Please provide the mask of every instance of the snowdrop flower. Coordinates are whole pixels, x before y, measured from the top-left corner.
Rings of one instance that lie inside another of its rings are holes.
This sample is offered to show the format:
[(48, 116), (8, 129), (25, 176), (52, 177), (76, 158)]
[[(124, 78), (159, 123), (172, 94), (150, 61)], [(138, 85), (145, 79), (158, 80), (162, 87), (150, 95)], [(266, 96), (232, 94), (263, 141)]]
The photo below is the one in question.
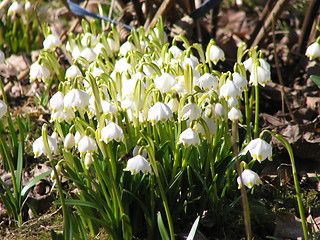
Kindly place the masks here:
[(7, 110), (7, 106), (1, 99), (0, 102), (0, 118), (1, 118), (6, 114)]
[(87, 32), (88, 33), (85, 33), (81, 40), (81, 44), (84, 48), (88, 47), (92, 47), (96, 45), (98, 42), (98, 40), (96, 36), (91, 33)]
[(126, 42), (122, 44), (119, 51), (120, 55), (125, 56), (127, 52), (131, 51), (136, 50), (136, 47), (133, 45), (134, 44), (128, 41), (126, 41)]
[(85, 154), (84, 162), (85, 168), (88, 170), (90, 167), (93, 161), (93, 154), (88, 152)]
[(90, 62), (94, 61), (96, 57), (96, 55), (92, 48), (87, 47), (86, 49), (85, 47), (85, 49), (81, 51), (80, 56), (84, 58)]
[(107, 38), (107, 42), (111, 51), (114, 53), (118, 51), (119, 51), (119, 46), (115, 41), (115, 40), (111, 38)]
[(207, 51), (207, 59), (209, 59), (211, 61), (215, 64), (217, 64), (219, 60), (223, 61), (225, 60), (225, 56), (224, 52), (221, 48), (216, 45), (211, 45), (210, 49), (209, 50), (209, 54)]
[(191, 55), (189, 58), (184, 58), (183, 62), (182, 63), (183, 68), (186, 68), (187, 65), (189, 65), (193, 68), (191, 69), (195, 69), (198, 65), (199, 63), (198, 58), (195, 58), (197, 57)]
[(68, 133), (65, 138), (64, 143), (64, 148), (68, 151), (70, 151), (75, 145), (75, 138), (74, 134), (70, 133)]
[[(33, 146), (34, 157), (36, 158), (42, 155), (43, 154), (47, 156), (49, 155), (49, 152), (46, 151), (43, 138), (42, 136), (40, 137), (34, 141)], [(48, 141), (49, 151), (52, 153), (57, 153), (58, 150), (57, 141), (54, 137), (48, 136), (47, 135)]]
[[(253, 60), (250, 56), (250, 58), (246, 59), (243, 63), (246, 70), (247, 70), (251, 73), (253, 72), (254, 62), (253, 64)], [(265, 69), (266, 70), (270, 71), (270, 65), (265, 59), (261, 58), (258, 59), (258, 60), (261, 67)]]
[(81, 138), (78, 143), (77, 146), (81, 156), (86, 153), (92, 153), (96, 151), (97, 151), (97, 145), (95, 139), (89, 136), (85, 136)]
[[(61, 164), (57, 164), (55, 167), (58, 177), (61, 173), (62, 169), (62, 168)], [(52, 169), (52, 171), (50, 175), (51, 180), (54, 181), (56, 178), (55, 173)]]
[(45, 82), (51, 77), (51, 73), (49, 69), (46, 67), (39, 64), (38, 61), (35, 61), (30, 67), (30, 71), (29, 76), (31, 81), (38, 80), (43, 80), (41, 81)]
[(33, 9), (32, 3), (30, 1), (26, 1), (24, 7), (25, 11), (27, 12), (31, 12)]
[(3, 64), (5, 61), (5, 55), (3, 51), (1, 49), (0, 52), (0, 64)]
[[(213, 136), (216, 132), (217, 126), (216, 128), (216, 124), (212, 118), (204, 117), (203, 118), (203, 119), (205, 122), (208, 128), (209, 132), (209, 136)], [(197, 132), (202, 134), (205, 138), (207, 137), (207, 133), (206, 133), (204, 128), (203, 125), (198, 122), (197, 122), (194, 127)]]
[(272, 160), (272, 146), (264, 140), (260, 138), (256, 138), (256, 139), (250, 141), (250, 142), (246, 147), (245, 146), (244, 153), (248, 153), (246, 152), (249, 151), (253, 159), (258, 161), (261, 162), (267, 158), (270, 160)]
[(141, 171), (142, 172), (145, 174), (150, 173), (152, 173), (151, 167), (149, 162), (142, 156), (140, 155), (138, 155), (128, 160), (126, 168), (123, 170), (128, 171), (130, 171), (132, 175), (136, 174)]
[(172, 92), (172, 87), (174, 87), (176, 83), (176, 81), (173, 75), (168, 73), (164, 73), (160, 76), (155, 78), (154, 81), (155, 87), (160, 90), (161, 93), (166, 93), (171, 94)]
[(59, 38), (52, 34), (51, 34), (47, 36), (43, 42), (43, 45), (45, 50), (48, 49), (54, 49), (61, 46), (62, 44), (61, 40)]
[(240, 74), (236, 72), (232, 73), (232, 76), (234, 84), (238, 87), (241, 91), (248, 90), (248, 80)]
[(81, 52), (78, 46), (74, 46), (74, 48), (73, 48), (71, 53), (72, 57), (72, 58), (76, 60), (77, 59), (81, 56)]
[(200, 144), (200, 140), (199, 136), (197, 132), (191, 128), (187, 128), (187, 129), (183, 131), (180, 135), (178, 143), (182, 143), (185, 147), (187, 147), (191, 145), (196, 145)]
[(241, 92), (239, 88), (235, 85), (233, 81), (227, 80), (226, 83), (221, 86), (220, 91), (220, 96), (226, 99), (227, 100), (232, 97), (239, 98), (241, 97)]
[(201, 108), (197, 105), (193, 103), (188, 103), (182, 108), (181, 112), (181, 116), (182, 120), (186, 120), (187, 119), (191, 121), (197, 119), (201, 116)]
[(114, 122), (110, 122), (108, 125), (101, 129), (101, 141), (103, 140), (106, 144), (113, 140), (115, 140), (118, 142), (123, 141), (124, 137), (123, 131), (121, 127), (115, 123)]
[(179, 105), (179, 100), (178, 102), (177, 98), (171, 98), (167, 104), (173, 113), (176, 113), (178, 111)]
[(237, 98), (231, 97), (233, 98), (229, 98), (227, 101), (229, 110), (230, 109), (233, 107), (237, 107), (235, 108), (239, 107), (239, 100)]
[(62, 111), (64, 108), (64, 94), (62, 92), (58, 91), (51, 97), (51, 99), (49, 101), (50, 108), (53, 112)]
[(102, 54), (103, 53), (103, 49), (107, 49), (106, 48), (102, 43), (98, 42), (93, 49), (93, 51), (94, 51), (96, 55)]
[(220, 103), (216, 103), (214, 107), (214, 111), (217, 116), (219, 117), (223, 117), (225, 113), (225, 110), (222, 104)]
[(90, 97), (87, 93), (80, 89), (72, 89), (66, 94), (63, 101), (65, 110), (69, 108), (73, 109), (75, 111), (79, 109), (80, 110), (87, 110), (89, 103)]
[(309, 59), (310, 61), (316, 59), (320, 57), (320, 43), (317, 41), (313, 43), (307, 48), (305, 55), (306, 53), (306, 55)]
[(18, 14), (22, 13), (24, 10), (22, 5), (16, 1), (14, 1), (10, 6), (7, 13), (10, 17), (10, 15)]
[(270, 71), (263, 68), (259, 66), (257, 68), (257, 76), (255, 76), (254, 71), (251, 73), (250, 77), (249, 82), (255, 86), (258, 84), (262, 85), (264, 87), (267, 82), (270, 81), (271, 81), (271, 75)]
[(128, 63), (126, 58), (124, 57), (116, 61), (114, 68), (115, 71), (120, 73), (128, 71), (132, 66), (130, 66), (132, 65)]
[[(258, 185), (262, 183), (261, 179), (259, 178), (258, 174), (253, 171), (249, 169), (245, 169), (241, 174), (241, 178), (240, 175), (237, 179), (238, 186), (239, 190), (242, 186), (242, 183), (249, 188), (251, 188), (255, 185)], [(241, 180), (242, 177), (242, 182)]]
[(217, 78), (213, 75), (208, 73), (205, 73), (200, 77), (196, 83), (196, 85), (200, 87), (202, 89), (206, 91), (208, 91), (212, 89), (216, 91), (217, 91), (219, 83)]
[(173, 120), (173, 114), (170, 108), (165, 103), (159, 102), (157, 102), (149, 109), (148, 114), (148, 120), (151, 121), (152, 125), (153, 125), (159, 121), (164, 122), (168, 120)]
[(115, 105), (114, 104), (114, 103), (104, 100), (102, 100), (101, 103), (103, 113), (108, 114), (108, 113), (112, 114), (116, 114), (117, 113), (117, 109)]
[(174, 45), (172, 46), (167, 50), (172, 53), (173, 57), (176, 58), (176, 59), (181, 57), (183, 51), (178, 47)]
[(232, 121), (234, 121), (242, 119), (242, 114), (240, 110), (234, 107), (232, 107), (230, 111), (228, 113), (228, 118)]
[(76, 77), (79, 76), (83, 76), (81, 71), (78, 66), (74, 65), (71, 65), (66, 71), (65, 76), (67, 80), (72, 80)]
[(82, 137), (80, 132), (78, 131), (77, 131), (74, 136), (75, 140), (75, 146), (78, 146), (78, 142), (80, 141)]

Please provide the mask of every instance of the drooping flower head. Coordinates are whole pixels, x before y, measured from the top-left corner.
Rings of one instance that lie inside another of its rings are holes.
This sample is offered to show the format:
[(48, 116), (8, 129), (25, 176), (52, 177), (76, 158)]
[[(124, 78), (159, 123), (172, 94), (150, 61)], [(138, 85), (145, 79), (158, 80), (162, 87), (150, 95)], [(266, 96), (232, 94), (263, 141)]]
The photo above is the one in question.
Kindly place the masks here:
[[(241, 176), (240, 178), (240, 175), (237, 179), (238, 186), (239, 190), (242, 186), (242, 183), (249, 188), (251, 188), (255, 185), (258, 185), (262, 183), (262, 182), (258, 174), (253, 171), (249, 169), (246, 169), (242, 171)], [(242, 182), (241, 180), (242, 177)]]
[(191, 145), (196, 145), (200, 144), (200, 140), (199, 135), (196, 131), (191, 128), (187, 128), (187, 129), (183, 131), (180, 135), (178, 143), (182, 143), (185, 147), (189, 147)]
[(261, 162), (267, 158), (270, 160), (272, 160), (272, 146), (264, 140), (260, 138), (257, 138), (253, 140), (245, 147), (244, 151), (245, 153), (248, 151), (249, 151), (253, 159), (258, 161)]
[(141, 171), (142, 172), (146, 174), (148, 173), (152, 173), (151, 167), (149, 162), (142, 156), (140, 155), (138, 155), (128, 160), (126, 168), (123, 170), (128, 171), (130, 171), (132, 175), (135, 174), (136, 174)]
[(160, 102), (157, 102), (149, 109), (148, 114), (148, 118), (151, 122), (153, 125), (159, 121), (164, 122), (168, 120), (173, 120), (173, 114), (169, 106), (164, 103)]
[(123, 141), (124, 137), (123, 131), (121, 127), (117, 124), (113, 122), (110, 122), (108, 125), (101, 129), (101, 140), (103, 140), (106, 144), (113, 140), (118, 141), (116, 142)]

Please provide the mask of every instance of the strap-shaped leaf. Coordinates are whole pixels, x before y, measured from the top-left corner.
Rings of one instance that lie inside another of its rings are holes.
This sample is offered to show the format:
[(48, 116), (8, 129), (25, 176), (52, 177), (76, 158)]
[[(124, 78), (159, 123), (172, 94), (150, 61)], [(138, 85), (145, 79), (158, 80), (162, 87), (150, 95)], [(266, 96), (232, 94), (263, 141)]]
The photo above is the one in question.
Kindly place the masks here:
[(24, 198), (26, 193), (38, 182), (42, 179), (49, 175), (50, 175), (50, 174), (52, 170), (50, 170), (37, 176), (28, 182), (23, 188), (21, 192), (21, 196)]

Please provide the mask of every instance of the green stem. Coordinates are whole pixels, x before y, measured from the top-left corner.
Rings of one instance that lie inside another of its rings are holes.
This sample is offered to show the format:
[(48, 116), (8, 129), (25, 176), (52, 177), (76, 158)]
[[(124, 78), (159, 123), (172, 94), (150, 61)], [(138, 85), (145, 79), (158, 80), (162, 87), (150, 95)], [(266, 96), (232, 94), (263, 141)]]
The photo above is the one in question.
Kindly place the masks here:
[(254, 131), (254, 138), (257, 138), (258, 137), (259, 123), (259, 86), (258, 83), (255, 87), (255, 114)]

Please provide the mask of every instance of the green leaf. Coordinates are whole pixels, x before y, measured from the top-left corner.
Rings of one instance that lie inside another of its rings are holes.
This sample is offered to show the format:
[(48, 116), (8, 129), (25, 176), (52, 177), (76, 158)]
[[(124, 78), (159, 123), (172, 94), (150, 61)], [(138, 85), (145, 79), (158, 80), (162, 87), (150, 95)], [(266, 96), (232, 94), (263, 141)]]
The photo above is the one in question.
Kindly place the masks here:
[[(98, 205), (91, 202), (86, 201), (82, 200), (78, 200), (69, 199), (65, 200), (65, 204), (70, 205), (82, 206), (87, 207), (93, 208), (98, 210), (103, 211), (103, 209), (99, 206)], [(57, 204), (61, 204), (60, 200), (56, 201)]]
[(311, 75), (311, 77), (310, 75), (311, 79), (315, 82), (313, 83), (316, 83), (319, 88), (320, 86), (320, 76)]
[(200, 216), (198, 216), (193, 224), (193, 225), (188, 235), (187, 240), (193, 240), (198, 226), (200, 218)]
[(164, 225), (161, 214), (160, 212), (157, 213), (157, 217), (158, 227), (161, 235), (161, 239), (164, 240), (168, 240), (170, 239), (167, 231)]
[(30, 189), (32, 187), (39, 181), (49, 175), (50, 175), (50, 174), (52, 170), (50, 170), (37, 176), (28, 182), (23, 188), (20, 195), (24, 198), (26, 194)]
[(16, 174), (16, 180), (17, 182), (15, 183), (18, 190), (20, 191), (22, 189), (21, 180), (22, 182), (22, 177), (23, 161), (23, 146), (21, 142), (19, 142), (18, 151), (17, 169)]

